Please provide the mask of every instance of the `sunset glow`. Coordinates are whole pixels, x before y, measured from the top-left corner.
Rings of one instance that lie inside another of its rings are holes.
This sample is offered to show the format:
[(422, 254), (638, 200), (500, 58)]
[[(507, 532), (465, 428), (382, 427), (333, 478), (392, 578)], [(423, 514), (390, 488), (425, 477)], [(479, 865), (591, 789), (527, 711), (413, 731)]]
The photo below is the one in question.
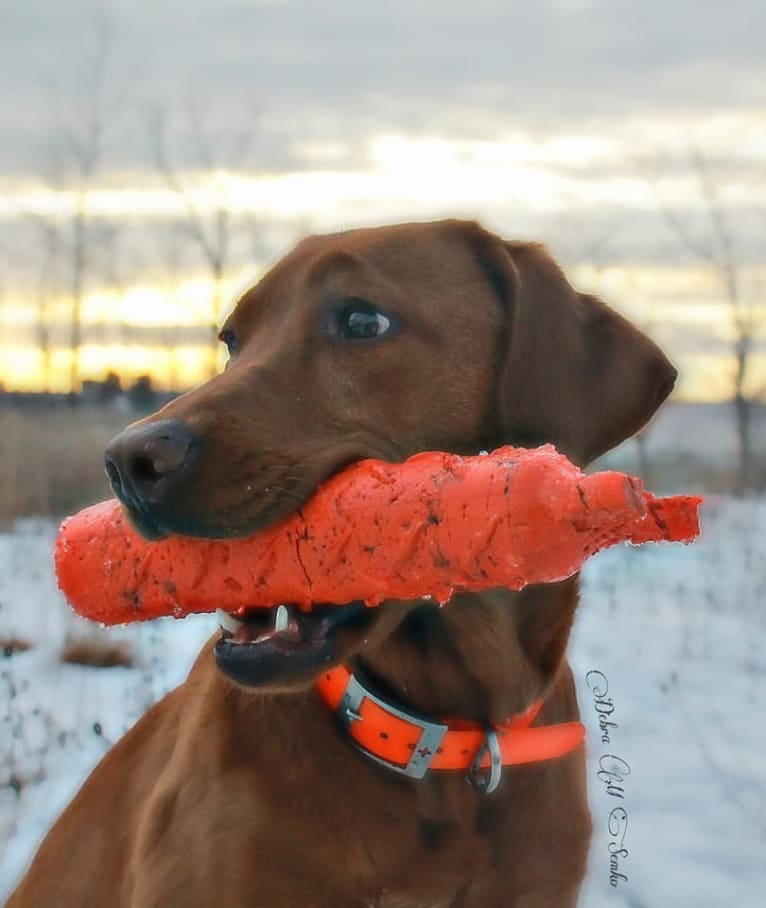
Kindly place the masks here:
[[(682, 369), (677, 396), (686, 399), (720, 400), (730, 396), (733, 364), (730, 352), (734, 335), (730, 311), (715, 297), (716, 289), (708, 273), (700, 269), (612, 267), (599, 271), (585, 267), (571, 269), (570, 275), (575, 285), (598, 293), (659, 340)], [(81, 348), (79, 363), (82, 377), (101, 379), (110, 371), (117, 371), (128, 384), (141, 374), (150, 374), (159, 388), (186, 388), (206, 379), (210, 369), (210, 349), (177, 341), (180, 331), (209, 323), (209, 303), (213, 289), (210, 281), (199, 275), (174, 288), (138, 284), (121, 291), (100, 291), (86, 296), (83, 307), (83, 324), (99, 331), (120, 326), (156, 329), (156, 343), (87, 343)], [(54, 346), (47, 360), (41, 351), (29, 342), (29, 331), (33, 324), (33, 311), (20, 302), (6, 308), (5, 337), (11, 328), (17, 341), (0, 346), (0, 380), (7, 390), (37, 391), (47, 384), (50, 391), (68, 390), (70, 354), (66, 348)], [(749, 386), (754, 392), (766, 383), (766, 320), (760, 320), (755, 338), (762, 347), (752, 356)], [(715, 351), (694, 350), (688, 343), (695, 331), (718, 339)], [(233, 303), (242, 282), (229, 281), (225, 299)], [(67, 300), (58, 300), (53, 310), (65, 313)], [(752, 281), (766, 279), (766, 274), (753, 273)], [(219, 365), (223, 365), (223, 350), (219, 351)]]
[[(224, 206), (228, 211), (280, 218), (300, 216), (345, 219), (360, 204), (372, 206), (366, 214), (374, 220), (395, 208), (401, 218), (408, 210), (426, 216), (447, 208), (461, 210), (465, 205), (477, 211), (512, 202), (539, 211), (605, 204), (629, 205), (641, 209), (653, 209), (658, 201), (650, 186), (648, 164), (641, 165), (641, 158), (661, 158), (668, 150), (677, 155), (701, 146), (710, 158), (736, 153), (742, 161), (766, 158), (762, 111), (717, 113), (693, 117), (638, 116), (615, 122), (609, 134), (592, 132), (539, 135), (510, 131), (490, 139), (463, 139), (384, 133), (372, 137), (366, 145), (366, 162), (355, 168), (327, 168), (328, 149), (307, 144), (295, 150), (304, 150), (307, 166), (295, 172), (189, 171), (183, 181), (189, 200), (202, 213)], [(117, 173), (102, 178), (87, 190), (86, 208), (93, 217), (184, 217), (184, 201), (155, 174)], [(14, 217), (24, 213), (63, 218), (74, 209), (78, 197), (72, 189), (54, 189), (29, 180), (0, 182), (0, 217)], [(663, 196), (669, 204), (700, 205), (700, 200), (693, 173), (668, 173), (663, 180)], [(766, 202), (766, 180), (759, 183), (733, 175), (721, 187), (727, 201)]]
[[(690, 141), (702, 141), (708, 155), (723, 154), (735, 135), (742, 160), (766, 157), (761, 120), (755, 115), (713, 113), (694, 119), (632, 117), (615, 123), (613, 130), (539, 134), (509, 130), (490, 139), (383, 133), (371, 137), (357, 167), (327, 166), (343, 159), (343, 143), (297, 145), (308, 166), (301, 170), (265, 174), (222, 169), (183, 173), (184, 198), (166, 186), (156, 174), (112, 173), (95, 180), (81, 199), (90, 222), (185, 224), (189, 209), (214, 223), (217, 211), (271, 228), (294, 224), (293, 235), (383, 222), (449, 216), (476, 217), (508, 236), (516, 222), (542, 224), (570, 224), (569, 272), (576, 285), (598, 293), (659, 339), (683, 369), (678, 395), (694, 399), (720, 399), (731, 395), (733, 324), (720, 273), (703, 264), (623, 263), (576, 266), (576, 259), (594, 240), (584, 235), (578, 247), (579, 218), (597, 210), (621, 212), (615, 230), (624, 230), (630, 215), (656, 212), (658, 200), (691, 212), (705, 202), (692, 172), (670, 169), (655, 187), (634, 156), (639, 137), (650, 132), (655, 148), (678, 147), (678, 135), (686, 129)], [(211, 350), (201, 347), (203, 328), (222, 315), (213, 313), (215, 288), (200, 262), (200, 251), (188, 230), (178, 245), (187, 259), (197, 259), (193, 272), (184, 260), (175, 280), (127, 268), (118, 287), (91, 279), (82, 303), (83, 343), (78, 360), (81, 377), (99, 379), (113, 369), (129, 381), (148, 372), (159, 386), (187, 387), (210, 372)], [(67, 389), (70, 355), (66, 348), (72, 300), (61, 288), (45, 301), (45, 315), (50, 327), (49, 355), (38, 351), (41, 313), (29, 287), (16, 289), (8, 285), (0, 310), (0, 382), (10, 390)], [(27, 179), (0, 184), (0, 221), (36, 216), (66, 233), (78, 198), (70, 188), (55, 190)], [(755, 182), (734, 168), (718, 186), (721, 205), (766, 204), (766, 180)], [(756, 318), (748, 383), (755, 390), (766, 383), (766, 318)], [(228, 270), (222, 298), (228, 307), (267, 263), (263, 261), (244, 268), (242, 261)], [(762, 298), (766, 268), (741, 268), (740, 285), (746, 306)]]

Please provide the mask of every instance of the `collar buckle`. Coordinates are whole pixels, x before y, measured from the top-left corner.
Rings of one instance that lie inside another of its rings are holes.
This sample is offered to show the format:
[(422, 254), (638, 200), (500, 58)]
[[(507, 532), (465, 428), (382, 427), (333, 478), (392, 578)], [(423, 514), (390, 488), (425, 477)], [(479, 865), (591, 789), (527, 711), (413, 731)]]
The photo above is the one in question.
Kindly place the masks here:
[[(484, 794), (491, 794), (499, 785), (502, 775), (502, 758), (497, 733), (494, 728), (487, 729), (485, 741), (479, 749), (466, 775), (466, 780), (478, 790)], [(481, 769), (481, 764), (487, 752), (489, 754), (490, 762), (487, 773)]]
[(403, 766), (372, 753), (360, 745), (356, 745), (368, 758), (389, 769), (414, 779), (421, 779), (425, 776), (436, 753), (441, 744), (448, 729), (447, 725), (428, 721), (411, 713), (401, 711), (377, 697), (362, 685), (351, 673), (337, 709), (338, 719), (345, 728), (349, 728), (354, 722), (364, 721), (360, 711), (363, 700), (370, 700), (388, 713), (420, 729), (420, 736), (412, 751), (409, 761)]

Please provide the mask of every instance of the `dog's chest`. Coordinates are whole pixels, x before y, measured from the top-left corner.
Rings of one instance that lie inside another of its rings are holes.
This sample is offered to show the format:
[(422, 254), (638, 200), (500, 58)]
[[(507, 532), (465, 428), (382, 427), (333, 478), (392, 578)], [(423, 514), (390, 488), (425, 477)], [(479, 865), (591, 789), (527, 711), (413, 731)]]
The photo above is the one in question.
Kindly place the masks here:
[(445, 873), (444, 877), (437, 881), (413, 880), (411, 886), (406, 883), (402, 886), (393, 883), (389, 886), (382, 887), (376, 894), (361, 901), (360, 905), (364, 908), (453, 908), (457, 905), (463, 905), (460, 894), (464, 891), (465, 881), (450, 878), (450, 873)]
[(452, 908), (455, 904), (455, 896), (450, 896), (443, 899), (433, 900), (434, 899), (413, 901), (411, 896), (387, 891), (385, 890), (376, 897), (365, 902), (363, 908)]

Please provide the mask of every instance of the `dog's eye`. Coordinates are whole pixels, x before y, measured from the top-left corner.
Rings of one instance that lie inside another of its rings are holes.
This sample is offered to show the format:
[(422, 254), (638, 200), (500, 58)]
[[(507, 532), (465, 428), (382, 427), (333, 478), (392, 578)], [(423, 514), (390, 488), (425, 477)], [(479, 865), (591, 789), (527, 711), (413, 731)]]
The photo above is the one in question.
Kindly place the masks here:
[(371, 304), (361, 301), (355, 301), (345, 306), (340, 313), (338, 320), (337, 332), (340, 337), (346, 339), (362, 340), (377, 337), (386, 333), (391, 327), (391, 320)]
[(219, 339), (227, 348), (229, 356), (233, 356), (237, 348), (237, 341), (233, 332), (227, 329), (223, 329), (218, 335)]

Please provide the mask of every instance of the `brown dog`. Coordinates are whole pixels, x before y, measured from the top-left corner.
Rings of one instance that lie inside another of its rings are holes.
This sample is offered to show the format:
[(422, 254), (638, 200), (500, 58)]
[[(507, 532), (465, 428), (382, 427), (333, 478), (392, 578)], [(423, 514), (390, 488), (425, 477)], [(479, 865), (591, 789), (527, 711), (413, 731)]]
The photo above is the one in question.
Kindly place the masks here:
[[(582, 747), (562, 757), (505, 768), (494, 793), (466, 781), (467, 772), (433, 770), (416, 780), (361, 753), (313, 685), (328, 665), (344, 664), (384, 702), (415, 716), (467, 720), (489, 730), (542, 699), (538, 727), (576, 720), (579, 712), (565, 650), (577, 602), (577, 581), (456, 598), (442, 610), (426, 602), (387, 602), (377, 609), (334, 608), (302, 616), (260, 612), (203, 649), (187, 681), (157, 704), (103, 760), (48, 836), (9, 908), (184, 908), (189, 905), (234, 908), (465, 908), (574, 906), (586, 863), (590, 831)], [(671, 390), (676, 373), (656, 346), (598, 300), (574, 292), (554, 262), (536, 245), (504, 242), (472, 223), (447, 221), (350, 232), (305, 240), (242, 298), (221, 334), (232, 355), (225, 372), (118, 436), (106, 456), (112, 483), (140, 529), (150, 537), (176, 532), (209, 537), (247, 534), (297, 509), (323, 479), (351, 461), (369, 456), (397, 461), (425, 448), (470, 453), (508, 442), (526, 445), (551, 442), (582, 465), (641, 428)]]

